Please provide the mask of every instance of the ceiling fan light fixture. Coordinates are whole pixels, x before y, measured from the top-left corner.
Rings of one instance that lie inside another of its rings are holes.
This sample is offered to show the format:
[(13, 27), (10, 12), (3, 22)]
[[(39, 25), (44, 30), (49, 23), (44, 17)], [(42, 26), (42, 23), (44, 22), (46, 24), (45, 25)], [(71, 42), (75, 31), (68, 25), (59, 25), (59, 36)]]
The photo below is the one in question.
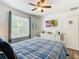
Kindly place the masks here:
[(52, 8), (52, 6), (48, 6), (48, 4), (46, 7), (45, 3), (46, 5), (45, 1), (47, 0), (40, 0), (36, 3), (38, 4), (29, 3), (29, 5), (35, 6), (37, 7), (31, 10), (33, 11), (38, 10), (42, 12), (44, 12), (43, 8), (46, 8), (44, 9), (48, 8)]
[(39, 7), (37, 8), (39, 12), (42, 8), (40, 7)]

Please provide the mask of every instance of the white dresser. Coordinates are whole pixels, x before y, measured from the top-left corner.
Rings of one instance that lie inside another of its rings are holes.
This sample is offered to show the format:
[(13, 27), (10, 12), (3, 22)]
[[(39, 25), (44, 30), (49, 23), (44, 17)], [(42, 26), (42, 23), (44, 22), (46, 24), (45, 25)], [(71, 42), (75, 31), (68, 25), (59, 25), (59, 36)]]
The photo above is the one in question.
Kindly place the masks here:
[(61, 36), (57, 34), (51, 34), (45, 33), (41, 33), (41, 38), (51, 40), (57, 41), (62, 43), (65, 44), (65, 41), (61, 39)]

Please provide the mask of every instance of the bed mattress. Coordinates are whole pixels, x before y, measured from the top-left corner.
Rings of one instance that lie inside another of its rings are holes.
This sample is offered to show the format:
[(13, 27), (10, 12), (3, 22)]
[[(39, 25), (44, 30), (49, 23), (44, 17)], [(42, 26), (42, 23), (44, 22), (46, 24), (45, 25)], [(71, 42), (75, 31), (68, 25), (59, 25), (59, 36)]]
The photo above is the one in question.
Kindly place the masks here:
[(30, 38), (32, 39), (25, 40), (17, 43), (13, 43), (12, 46), (16, 54), (18, 59), (66, 59), (66, 49), (60, 42), (49, 40), (44, 39), (40, 38)]

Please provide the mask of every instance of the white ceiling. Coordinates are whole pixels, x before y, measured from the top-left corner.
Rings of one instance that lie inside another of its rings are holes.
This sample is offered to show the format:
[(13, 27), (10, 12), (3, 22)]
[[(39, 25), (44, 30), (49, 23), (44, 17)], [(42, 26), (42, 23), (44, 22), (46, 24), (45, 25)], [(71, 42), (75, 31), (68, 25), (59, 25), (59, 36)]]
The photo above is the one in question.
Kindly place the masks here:
[(4, 3), (5, 3), (11, 6), (12, 7), (27, 13), (35, 15), (43, 16), (44, 15), (48, 15), (54, 13), (58, 13), (65, 12), (70, 10), (70, 8), (77, 7), (79, 7), (79, 0), (46, 0), (46, 2), (48, 5), (52, 5), (54, 7), (50, 9), (45, 9), (45, 12), (42, 13), (38, 11), (31, 11), (34, 7), (29, 5), (28, 3), (30, 2), (35, 3), (39, 0), (0, 0), (1, 1)]

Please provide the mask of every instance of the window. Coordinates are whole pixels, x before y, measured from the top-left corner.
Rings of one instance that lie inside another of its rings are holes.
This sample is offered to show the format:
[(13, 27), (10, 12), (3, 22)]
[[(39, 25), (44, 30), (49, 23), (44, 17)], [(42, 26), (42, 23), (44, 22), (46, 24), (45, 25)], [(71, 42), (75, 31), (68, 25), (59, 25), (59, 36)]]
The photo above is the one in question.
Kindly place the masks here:
[(18, 38), (25, 37), (29, 36), (29, 18), (24, 18), (19, 16), (13, 15), (12, 14), (11, 25), (11, 38), (13, 39)]

